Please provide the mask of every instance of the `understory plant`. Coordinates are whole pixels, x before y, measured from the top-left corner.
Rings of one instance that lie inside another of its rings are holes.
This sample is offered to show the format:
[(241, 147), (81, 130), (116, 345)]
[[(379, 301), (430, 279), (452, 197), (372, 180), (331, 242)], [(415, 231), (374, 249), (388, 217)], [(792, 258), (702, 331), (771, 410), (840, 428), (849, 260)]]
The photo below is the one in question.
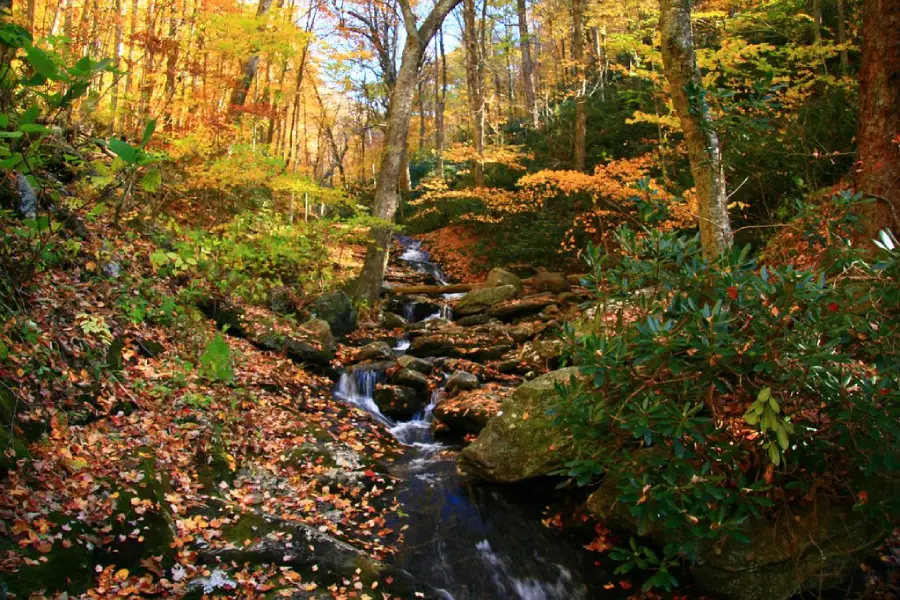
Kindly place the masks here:
[(586, 252), (598, 312), (587, 331), (570, 327), (565, 333), (573, 360), (590, 380), (589, 385), (561, 387), (556, 422), (573, 439), (581, 454), (561, 471), (583, 486), (606, 477), (615, 484), (615, 501), (628, 509), (640, 535), (653, 533), (667, 542), (659, 554), (637, 542), (613, 552), (624, 572), (634, 567), (655, 571), (646, 587), (678, 585), (670, 570), (677, 563), (694, 560), (702, 546), (729, 538), (748, 542), (746, 522), (788, 505), (803, 505), (823, 493), (884, 523), (897, 513), (897, 500), (889, 491), (900, 462), (897, 446), (900, 418), (898, 379), (900, 324), (900, 248), (892, 233), (880, 232), (875, 256), (844, 246), (830, 273), (761, 266), (747, 248), (736, 248), (711, 264), (703, 258), (698, 238), (674, 232), (648, 231), (640, 234), (623, 227), (616, 233), (622, 255), (613, 260), (592, 246)]

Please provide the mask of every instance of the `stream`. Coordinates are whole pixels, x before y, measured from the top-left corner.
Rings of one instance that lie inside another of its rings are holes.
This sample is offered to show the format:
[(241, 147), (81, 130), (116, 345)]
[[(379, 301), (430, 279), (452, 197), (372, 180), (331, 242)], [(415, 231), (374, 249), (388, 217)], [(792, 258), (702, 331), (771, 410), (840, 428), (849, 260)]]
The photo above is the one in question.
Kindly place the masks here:
[[(628, 594), (620, 590), (607, 590), (602, 586), (611, 580), (609, 573), (594, 565), (599, 555), (582, 550), (572, 535), (551, 530), (541, 524), (542, 512), (551, 497), (553, 485), (546, 482), (528, 483), (513, 487), (489, 486), (456, 474), (456, 448), (434, 440), (432, 436), (432, 410), (441, 397), (442, 389), (435, 390), (428, 406), (408, 421), (395, 421), (382, 414), (373, 399), (373, 391), (384, 374), (369, 370), (344, 371), (334, 391), (335, 398), (365, 410), (387, 427), (398, 440), (411, 448), (389, 473), (399, 480), (396, 486), (404, 514), (388, 525), (396, 530), (408, 525), (394, 563), (435, 589), (440, 597), (457, 600), (476, 599), (545, 600), (612, 598), (625, 598)], [(427, 274), (439, 284), (447, 285), (447, 279), (416, 240), (400, 236), (399, 241), (403, 250), (398, 259), (412, 269)], [(419, 320), (450, 319), (453, 315), (447, 303), (456, 297), (446, 294), (439, 310)], [(406, 339), (398, 339), (394, 351), (402, 354), (410, 344)], [(415, 307), (403, 311), (412, 316)]]

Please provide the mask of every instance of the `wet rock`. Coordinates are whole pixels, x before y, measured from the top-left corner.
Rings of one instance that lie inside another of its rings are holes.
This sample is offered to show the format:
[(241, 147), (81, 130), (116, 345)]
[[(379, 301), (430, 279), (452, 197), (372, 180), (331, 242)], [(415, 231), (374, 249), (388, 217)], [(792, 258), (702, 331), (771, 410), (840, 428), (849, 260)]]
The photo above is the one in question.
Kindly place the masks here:
[(458, 390), (469, 390), (476, 389), (479, 385), (479, 378), (473, 374), (460, 370), (456, 370), (447, 381), (445, 388), (448, 393), (452, 393)]
[(452, 341), (442, 337), (432, 336), (421, 336), (412, 340), (411, 345), (407, 352), (409, 355), (419, 357), (435, 357), (447, 355), (454, 351), (455, 347)]
[(465, 327), (481, 325), (488, 323), (491, 319), (490, 317), (484, 314), (477, 314), (461, 318), (456, 322), (461, 326), (465, 326)]
[(541, 291), (560, 292), (567, 292), (572, 288), (566, 277), (562, 273), (550, 272), (538, 272), (531, 280), (532, 285), (537, 289)]
[[(809, 505), (791, 508), (791, 513), (777, 518), (751, 518), (741, 526), (741, 532), (749, 539), (749, 543), (743, 543), (731, 537), (720, 543), (701, 544), (696, 561), (690, 572), (695, 585), (725, 600), (786, 600), (808, 590), (815, 595), (840, 583), (855, 569), (880, 539), (879, 531), (867, 523), (865, 516), (848, 505), (837, 504), (824, 497), (819, 497)], [(636, 534), (638, 526), (627, 505), (617, 501), (617, 482), (608, 477), (587, 500), (588, 511), (620, 531)], [(660, 546), (677, 541), (667, 538), (660, 526), (646, 533), (651, 541)]]
[(463, 473), (497, 483), (511, 483), (546, 475), (561, 467), (571, 458), (572, 448), (562, 440), (552, 424), (553, 418), (549, 413), (559, 400), (555, 386), (569, 382), (571, 378), (585, 380), (576, 368), (568, 368), (549, 373), (517, 388), (503, 404), (498, 415), (490, 420), (475, 442), (463, 450), (459, 455), (458, 466)]
[(574, 303), (578, 303), (580, 299), (579, 296), (571, 292), (565, 292), (558, 294), (557, 299), (559, 303), (563, 304)]
[(437, 432), (460, 437), (470, 434), (479, 434), (487, 424), (498, 412), (503, 401), (512, 393), (513, 389), (493, 384), (488, 384), (479, 389), (460, 391), (453, 396), (442, 399), (435, 407), (434, 416), (439, 425), (436, 429)]
[(410, 369), (426, 375), (430, 374), (433, 368), (429, 362), (413, 356), (408, 355), (404, 355), (397, 358), (397, 363), (404, 369)]
[(504, 321), (509, 321), (531, 315), (537, 314), (547, 307), (555, 303), (557, 299), (551, 294), (539, 294), (541, 295), (529, 296), (519, 299), (513, 299), (505, 301), (494, 306), (487, 310), (487, 315)]
[(354, 330), (357, 325), (357, 313), (349, 296), (344, 291), (336, 291), (321, 296), (315, 300), (312, 310), (314, 316), (322, 319), (328, 323), (334, 336), (338, 338), (342, 338)]
[(485, 287), (497, 287), (507, 285), (513, 285), (520, 294), (523, 288), (523, 284), (520, 278), (514, 274), (502, 268), (493, 268), (488, 274), (484, 284)]
[(543, 309), (543, 310), (539, 315), (545, 318), (551, 319), (559, 316), (561, 312), (559, 306), (555, 304), (552, 304)]
[(414, 389), (420, 393), (427, 393), (429, 386), (427, 377), (421, 372), (411, 369), (402, 369), (391, 375), (391, 382), (396, 385), (409, 387)]
[(410, 387), (395, 385), (382, 385), (377, 386), (373, 395), (373, 399), (383, 414), (398, 419), (410, 419), (427, 405), (427, 398)]
[(407, 320), (399, 315), (385, 310), (382, 314), (381, 326), (387, 329), (402, 329), (406, 328), (408, 324)]
[(389, 360), (394, 358), (395, 354), (392, 348), (386, 342), (372, 342), (359, 350), (354, 357), (354, 362), (373, 361)]
[(357, 373), (363, 371), (371, 371), (379, 373), (385, 373), (395, 365), (394, 360), (366, 360), (351, 366), (347, 371), (351, 373)]
[(469, 292), (459, 300), (454, 310), (458, 316), (467, 316), (483, 312), (495, 305), (515, 297), (518, 293), (514, 285), (504, 285), (499, 287), (479, 288), (475, 289)]

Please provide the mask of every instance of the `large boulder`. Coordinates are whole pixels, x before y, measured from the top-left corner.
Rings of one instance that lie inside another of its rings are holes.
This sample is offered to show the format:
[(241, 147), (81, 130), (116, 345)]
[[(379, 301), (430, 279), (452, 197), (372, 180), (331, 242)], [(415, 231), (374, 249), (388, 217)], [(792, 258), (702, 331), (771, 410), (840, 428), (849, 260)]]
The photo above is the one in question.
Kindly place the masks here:
[(435, 357), (447, 355), (454, 351), (455, 347), (451, 340), (438, 336), (421, 336), (412, 340), (410, 347), (407, 351), (408, 355), (419, 357)]
[(457, 390), (469, 390), (476, 389), (479, 385), (479, 378), (475, 375), (464, 371), (458, 370), (451, 375), (447, 381), (445, 388), (448, 393), (451, 393)]
[(361, 348), (354, 356), (353, 361), (356, 363), (367, 361), (380, 361), (392, 359), (395, 355), (393, 349), (385, 342), (372, 342)]
[(500, 483), (513, 483), (549, 474), (562, 466), (572, 458), (572, 448), (552, 425), (553, 416), (549, 412), (559, 401), (555, 386), (569, 382), (572, 378), (583, 381), (587, 379), (574, 366), (546, 374), (517, 388), (503, 404), (498, 415), (490, 420), (475, 442), (460, 453), (458, 465), (461, 472), (490, 481)]
[(398, 365), (403, 369), (410, 369), (426, 375), (430, 374), (433, 369), (432, 363), (413, 356), (407, 355), (402, 355), (397, 360)]
[(513, 392), (512, 388), (502, 386), (492, 382), (476, 390), (460, 391), (451, 397), (441, 399), (434, 408), (434, 417), (436, 422), (435, 433), (463, 437), (467, 435), (480, 433), (488, 423), (498, 412), (502, 403)]
[(484, 284), (485, 287), (497, 287), (507, 285), (512, 285), (516, 288), (517, 292), (521, 292), (523, 288), (523, 284), (520, 278), (514, 274), (502, 268), (493, 268), (488, 274)]
[(454, 313), (458, 316), (466, 316), (484, 312), (491, 307), (495, 305), (510, 299), (516, 296), (518, 292), (515, 286), (511, 285), (503, 285), (496, 287), (491, 287), (477, 288), (465, 294), (459, 301), (454, 309)]
[(502, 302), (491, 307), (486, 311), (486, 315), (505, 321), (511, 321), (515, 319), (520, 318), (539, 313), (547, 307), (554, 304), (557, 300), (552, 294), (544, 293), (517, 299), (512, 299)]
[(561, 273), (551, 272), (538, 272), (531, 280), (532, 285), (537, 289), (541, 291), (558, 292), (556, 293), (570, 291), (571, 286), (566, 276)]
[(396, 313), (385, 311), (382, 315), (382, 326), (387, 329), (404, 329), (408, 324), (407, 320)]
[(391, 383), (397, 385), (409, 387), (414, 389), (420, 393), (427, 393), (429, 386), (427, 377), (421, 372), (411, 369), (400, 369), (391, 376)]
[[(806, 506), (791, 506), (789, 513), (776, 518), (751, 518), (741, 525), (741, 531), (749, 540), (748, 544), (729, 537), (722, 542), (701, 544), (696, 561), (690, 571), (694, 584), (723, 600), (786, 600), (805, 591), (817, 593), (839, 584), (851, 574), (882, 537), (882, 532), (871, 526), (862, 512), (852, 510), (851, 505), (833, 503), (823, 495)], [(586, 508), (606, 525), (635, 536), (639, 527), (628, 506), (617, 501), (616, 481), (609, 476), (588, 499)], [(676, 540), (665, 537), (660, 526), (647, 532), (651, 542), (661, 546)]]
[(317, 343), (325, 354), (332, 356), (335, 349), (335, 341), (329, 325), (327, 322), (321, 319), (312, 318), (300, 324), (300, 330), (312, 339), (316, 343)]
[(319, 296), (315, 301), (312, 308), (313, 316), (320, 318), (328, 323), (335, 337), (342, 338), (354, 330), (357, 325), (357, 313), (349, 296), (344, 291), (336, 291)]
[(372, 398), (383, 414), (396, 419), (410, 419), (417, 413), (424, 409), (428, 401), (426, 397), (410, 387), (394, 385), (385, 385), (381, 384), (375, 390)]

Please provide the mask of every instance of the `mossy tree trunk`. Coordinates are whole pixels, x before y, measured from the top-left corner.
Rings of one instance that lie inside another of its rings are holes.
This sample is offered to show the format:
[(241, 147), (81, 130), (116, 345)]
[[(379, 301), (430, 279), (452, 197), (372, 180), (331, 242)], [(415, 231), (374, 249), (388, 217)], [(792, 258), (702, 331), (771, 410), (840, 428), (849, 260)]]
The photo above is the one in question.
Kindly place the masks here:
[(709, 259), (715, 258), (732, 245), (733, 237), (727, 207), (726, 183), (721, 148), (707, 102), (695, 56), (691, 24), (690, 0), (660, 0), (660, 23), (662, 54), (665, 72), (674, 106), (684, 135), (697, 195), (699, 227), (704, 255)]

